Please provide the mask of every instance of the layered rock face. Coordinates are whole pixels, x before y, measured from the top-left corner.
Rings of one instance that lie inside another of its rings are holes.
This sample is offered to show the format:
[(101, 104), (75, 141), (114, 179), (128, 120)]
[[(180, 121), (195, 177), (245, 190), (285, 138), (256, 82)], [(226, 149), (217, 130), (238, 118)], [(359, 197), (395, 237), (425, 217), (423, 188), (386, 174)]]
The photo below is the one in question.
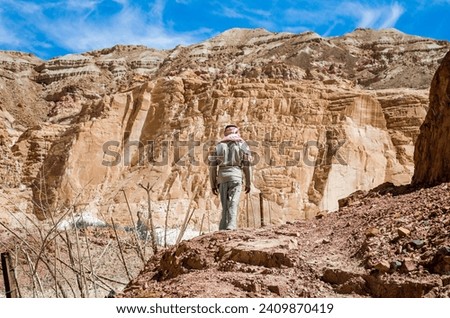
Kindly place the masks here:
[(413, 182), (419, 184), (426, 184), (431, 185), (443, 182), (448, 182), (450, 179), (450, 148), (448, 145), (450, 138), (450, 53), (448, 53), (443, 60), (436, 73), (431, 84), (430, 93), (430, 108), (424, 121), (420, 129), (420, 134), (416, 145), (414, 158), (416, 169), (414, 175)]
[[(200, 216), (210, 210), (219, 211), (219, 201), (209, 191), (206, 160), (210, 146), (220, 140), (223, 127), (230, 122), (238, 123), (254, 154), (255, 192), (262, 192), (271, 205), (274, 222), (305, 216), (305, 211), (336, 210), (338, 199), (358, 189), (369, 189), (383, 182), (401, 183), (411, 176), (411, 159), (405, 154), (398, 151), (391, 138), (377, 94), (325, 85), (318, 82), (304, 83), (274, 80), (244, 82), (238, 78), (206, 83), (192, 74), (188, 77), (175, 77), (145, 84), (129, 92), (115, 95), (106, 105), (104, 115), (93, 122), (82, 124), (64, 133), (58, 142), (54, 143), (43, 166), (41, 175), (47, 174), (46, 180), (36, 179), (49, 184), (41, 187), (47, 191), (35, 191), (35, 201), (40, 202), (59, 202), (61, 198), (75, 198), (81, 193), (82, 201), (93, 201), (106, 206), (105, 196), (121, 197), (118, 185), (130, 189), (131, 202), (138, 202), (145, 197), (136, 185), (160, 178), (154, 190), (162, 200), (171, 198), (173, 205), (178, 199), (183, 206), (187, 198), (194, 197)], [(258, 212), (258, 197), (253, 195), (251, 214)], [(192, 97), (186, 94), (191, 89)]]
[(17, 166), (18, 163), (13, 154), (11, 150), (11, 146), (13, 145), (18, 133), (14, 128), (14, 118), (6, 111), (0, 108), (0, 155), (2, 159), (0, 163), (0, 170), (2, 174), (3, 178), (2, 183), (9, 187), (18, 187), (20, 183), (20, 170)]
[[(266, 224), (312, 216), (320, 210), (337, 210), (338, 200), (357, 190), (367, 190), (385, 182), (408, 184), (413, 173), (414, 143), (427, 110), (429, 82), (440, 60), (450, 48), (450, 43), (406, 35), (394, 30), (358, 30), (342, 37), (325, 39), (313, 33), (295, 34), (233, 29), (200, 44), (163, 51), (123, 46), (77, 55), (72, 55), (26, 66), (29, 73), (23, 80), (33, 89), (31, 95), (42, 106), (32, 125), (18, 117), (16, 121), (25, 127), (22, 134), (5, 148), (15, 160), (21, 185), (33, 190), (29, 206), (41, 219), (73, 207), (79, 213), (91, 213), (108, 221), (111, 217), (123, 223), (130, 223), (126, 198), (133, 212), (148, 210), (146, 194), (138, 184), (153, 185), (151, 196), (157, 226), (164, 225), (167, 205), (170, 227), (179, 227), (188, 212), (195, 208), (191, 223), (196, 229), (211, 230), (217, 227), (220, 210), (219, 199), (210, 193), (207, 175), (207, 151), (221, 136), (224, 125), (232, 122), (239, 125), (254, 154), (254, 190), (241, 200), (240, 226), (259, 224), (259, 192), (265, 198)], [(16, 76), (7, 84), (24, 88)], [(14, 102), (4, 108), (14, 115)], [(25, 106), (32, 102), (20, 97)]]

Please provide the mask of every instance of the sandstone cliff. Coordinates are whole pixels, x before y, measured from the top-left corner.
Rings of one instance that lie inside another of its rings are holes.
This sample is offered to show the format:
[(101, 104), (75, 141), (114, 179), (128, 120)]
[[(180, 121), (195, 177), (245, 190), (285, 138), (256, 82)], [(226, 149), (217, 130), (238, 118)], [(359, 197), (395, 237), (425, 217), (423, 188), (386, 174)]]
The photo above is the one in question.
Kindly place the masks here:
[(439, 67), (432, 81), (430, 91), (430, 107), (426, 117), (420, 129), (420, 134), (416, 144), (414, 159), (416, 169), (414, 175), (413, 182), (419, 184), (435, 184), (443, 182), (448, 182), (450, 179), (450, 148), (447, 146), (450, 139), (450, 53), (448, 53)]
[(168, 51), (158, 51), (139, 46), (121, 46), (43, 61), (18, 53), (2, 52), (2, 107), (11, 120), (2, 119), (2, 151), (10, 160), (2, 160), (2, 174), (12, 175), (13, 181), (1, 180), (4, 191), (21, 187), (33, 193), (28, 199), (28, 210), (32, 210), (41, 218), (73, 206), (78, 213), (90, 213), (107, 221), (112, 217), (123, 223), (130, 223), (123, 189), (133, 211), (146, 211), (146, 194), (137, 184), (154, 184), (152, 198), (158, 227), (164, 223), (166, 206), (170, 198), (169, 222), (171, 227), (179, 227), (189, 206), (196, 208), (191, 227), (215, 230), (219, 215), (219, 200), (211, 195), (207, 181), (205, 160), (209, 146), (219, 138), (224, 124), (234, 122), (240, 126), (243, 137), (248, 140), (255, 154), (255, 182), (252, 194), (241, 202), (241, 225), (258, 223), (258, 193), (265, 196), (267, 219), (273, 223), (312, 216), (320, 210), (337, 210), (338, 200), (357, 190), (367, 190), (385, 182), (408, 184), (413, 173), (414, 143), (427, 110), (429, 83), (441, 59), (450, 48), (450, 43), (401, 34), (395, 30), (378, 31), (359, 29), (342, 37), (324, 38), (311, 32), (302, 34), (274, 33), (259, 29), (249, 30), (233, 29), (201, 43)]

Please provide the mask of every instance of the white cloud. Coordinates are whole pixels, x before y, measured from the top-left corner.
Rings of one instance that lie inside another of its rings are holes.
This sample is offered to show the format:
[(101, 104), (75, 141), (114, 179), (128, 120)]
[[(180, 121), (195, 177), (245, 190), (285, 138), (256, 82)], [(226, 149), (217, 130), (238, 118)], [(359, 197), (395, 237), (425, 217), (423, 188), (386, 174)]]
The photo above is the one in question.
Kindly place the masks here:
[(229, 18), (246, 20), (249, 23), (254, 27), (260, 27), (268, 29), (273, 29), (276, 27), (276, 23), (273, 20), (273, 13), (269, 11), (247, 7), (245, 3), (240, 1), (234, 1), (234, 6), (230, 7), (225, 5), (222, 5), (219, 10), (215, 12), (215, 14)]
[(21, 43), (21, 41), (19, 37), (15, 34), (10, 31), (8, 27), (4, 26), (0, 21), (0, 45), (7, 45), (11, 47), (18, 47)]
[(322, 36), (327, 37), (329, 36), (336, 27), (338, 25), (343, 23), (344, 22), (339, 19), (335, 19), (337, 20), (334, 20), (333, 24), (330, 25), (327, 29), (322, 35)]
[(229, 18), (245, 19), (249, 19), (252, 17), (248, 17), (240, 13), (236, 10), (228, 7), (223, 7), (221, 11), (221, 15), (222, 15)]
[[(67, 9), (72, 10), (78, 11), (89, 10), (93, 10), (103, 1), (101, 0), (86, 0), (82, 1), (78, 0), (67, 0), (69, 1), (64, 1), (55, 3), (55, 6), (62, 7), (60, 6), (65, 6)], [(121, 1), (115, 0), (113, 1), (121, 3)]]
[(403, 7), (397, 3), (393, 3), (392, 5), (370, 6), (357, 2), (345, 2), (341, 4), (336, 12), (339, 16), (352, 18), (358, 20), (356, 27), (371, 28), (377, 29), (384, 28), (393, 27), (396, 23), (404, 11)]
[[(16, 48), (23, 44), (23, 40), (11, 27), (15, 23), (9, 19), (5, 11), (8, 11), (0, 7), (0, 45), (4, 45), (12, 49)], [(3, 0), (0, 3), (3, 4)]]
[(166, 1), (167, 0), (155, 0), (152, 6), (150, 11), (153, 18), (159, 23), (163, 23), (163, 14), (165, 9)]
[[(164, 27), (162, 19), (162, 15), (164, 7), (164, 1), (157, 1), (151, 10), (152, 15), (150, 19), (147, 18), (144, 11), (139, 8), (130, 6), (126, 6), (118, 13), (105, 19), (101, 24), (88, 21), (82, 18), (67, 20), (58, 20), (53, 22), (46, 27), (44, 31), (60, 45), (70, 50), (79, 51), (84, 51), (112, 46), (116, 44), (143, 44), (151, 47), (162, 48), (172, 48), (179, 44), (188, 44), (195, 42), (197, 34), (196, 32), (177, 34), (172, 32)], [(197, 32), (206, 32), (208, 30), (201, 30)]]
[(361, 17), (358, 23), (358, 27), (368, 28), (369, 27), (373, 27), (378, 19), (379, 19), (380, 11), (375, 9), (367, 8), (362, 8), (358, 13), (362, 16)]
[[(68, 51), (81, 52), (108, 47), (118, 44), (141, 44), (151, 47), (163, 49), (172, 48), (179, 44), (191, 44), (212, 33), (210, 29), (204, 28), (188, 32), (174, 32), (163, 21), (166, 0), (156, 0), (145, 7), (137, 6), (133, 1), (123, 0), (114, 0), (119, 9), (109, 14), (100, 11), (102, 0), (89, 0), (85, 1), (73, 0), (57, 2), (51, 1), (34, 4), (22, 1), (0, 0), (0, 4), (7, 4), (7, 9), (15, 11), (20, 18), (44, 35), (48, 42), (36, 41), (33, 34), (21, 34), (20, 38), (12, 38), (13, 32), (8, 32), (8, 28), (4, 26), (2, 18), (0, 22), (0, 43), (6, 43), (10, 46), (28, 46), (30, 50), (36, 52), (52, 43), (52, 45), (61, 47)], [(15, 27), (21, 27), (17, 23)]]
[[(115, 2), (122, 5), (126, 5), (130, 2), (127, 0), (112, 0)], [(77, 1), (79, 0), (75, 0), (73, 1)]]
[(352, 28), (360, 27), (377, 29), (394, 27), (398, 20), (404, 12), (404, 8), (396, 2), (390, 5), (379, 4), (375, 2), (368, 4), (366, 2), (350, 1), (342, 2), (330, 1), (308, 9), (304, 8), (300, 9), (292, 8), (285, 10), (284, 15), (286, 26), (282, 28), (286, 30), (292, 27), (291, 25), (294, 24), (311, 29), (315, 29), (319, 27), (326, 27), (327, 29), (323, 35), (327, 37), (339, 25), (345, 24)]
[(390, 11), (388, 15), (384, 17), (384, 21), (383, 22), (380, 26), (380, 28), (389, 28), (395, 26), (398, 20), (404, 12), (405, 11), (403, 7), (396, 3), (389, 8)]

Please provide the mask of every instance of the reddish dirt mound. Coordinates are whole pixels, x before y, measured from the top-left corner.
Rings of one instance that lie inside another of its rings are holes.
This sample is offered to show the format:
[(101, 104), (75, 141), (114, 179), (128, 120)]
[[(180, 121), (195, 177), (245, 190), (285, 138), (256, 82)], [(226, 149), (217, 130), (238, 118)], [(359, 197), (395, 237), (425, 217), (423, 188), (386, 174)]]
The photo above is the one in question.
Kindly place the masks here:
[(344, 206), (338, 212), (320, 215), (314, 219), (254, 230), (221, 231), (199, 237), (162, 251), (150, 260), (139, 276), (129, 283), (120, 297), (354, 297), (450, 297), (450, 184), (442, 184), (435, 187), (422, 189), (398, 188), (388, 185), (367, 193), (361, 193), (340, 203)]

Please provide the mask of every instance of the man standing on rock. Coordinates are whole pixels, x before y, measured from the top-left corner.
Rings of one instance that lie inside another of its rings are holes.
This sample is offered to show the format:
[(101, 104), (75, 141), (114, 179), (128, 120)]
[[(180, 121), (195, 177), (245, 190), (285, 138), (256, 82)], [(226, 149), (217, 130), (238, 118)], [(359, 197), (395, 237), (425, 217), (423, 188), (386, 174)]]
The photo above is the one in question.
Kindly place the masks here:
[(247, 144), (240, 136), (238, 127), (235, 125), (227, 125), (224, 130), (224, 138), (217, 144), (213, 153), (209, 158), (209, 175), (213, 194), (220, 194), (222, 209), (222, 213), (219, 230), (232, 230), (237, 228), (237, 214), (242, 185), (244, 178), (246, 194), (250, 192), (251, 184), (250, 150)]

